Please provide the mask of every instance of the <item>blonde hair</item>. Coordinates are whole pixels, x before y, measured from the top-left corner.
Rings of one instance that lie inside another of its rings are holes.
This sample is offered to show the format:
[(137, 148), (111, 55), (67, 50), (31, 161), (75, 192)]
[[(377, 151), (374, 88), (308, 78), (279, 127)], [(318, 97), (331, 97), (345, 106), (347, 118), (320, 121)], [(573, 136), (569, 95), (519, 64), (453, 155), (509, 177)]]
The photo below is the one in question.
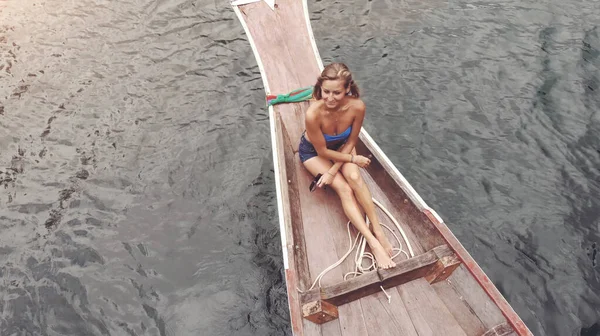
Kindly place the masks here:
[(352, 75), (348, 68), (345, 64), (341, 63), (331, 63), (324, 68), (321, 74), (318, 78), (313, 90), (313, 97), (318, 100), (322, 99), (321, 91), (322, 83), (326, 80), (344, 80), (344, 88), (346, 89), (350, 88), (350, 95), (354, 97), (358, 98), (360, 94), (358, 87), (354, 80), (352, 79)]

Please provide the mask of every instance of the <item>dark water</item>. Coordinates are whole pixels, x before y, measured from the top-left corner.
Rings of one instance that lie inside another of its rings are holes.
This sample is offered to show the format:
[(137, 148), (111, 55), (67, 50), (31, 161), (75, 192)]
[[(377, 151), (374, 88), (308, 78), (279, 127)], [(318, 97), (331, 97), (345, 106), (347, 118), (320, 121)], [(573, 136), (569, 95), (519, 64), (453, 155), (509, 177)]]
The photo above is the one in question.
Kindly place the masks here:
[[(0, 335), (282, 335), (289, 332), (278, 229), (268, 123), (260, 75), (243, 31), (227, 1), (0, 1), (0, 228)], [(431, 2), (376, 0), (348, 1), (309, 1), (313, 26), (323, 61), (342, 60), (354, 70), (369, 110), (365, 127), (426, 201), (437, 210), (536, 335), (600, 335), (600, 289), (597, 252), (600, 244), (600, 6), (597, 1), (561, 1)]]

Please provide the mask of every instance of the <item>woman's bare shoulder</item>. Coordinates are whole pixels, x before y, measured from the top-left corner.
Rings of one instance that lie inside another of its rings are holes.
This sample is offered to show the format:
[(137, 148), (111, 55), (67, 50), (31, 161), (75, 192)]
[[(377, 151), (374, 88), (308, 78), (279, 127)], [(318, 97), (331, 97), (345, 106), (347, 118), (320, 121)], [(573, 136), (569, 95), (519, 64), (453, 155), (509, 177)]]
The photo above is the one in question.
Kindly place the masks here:
[(311, 102), (306, 112), (306, 116), (307, 120), (318, 120), (320, 117), (320, 112), (323, 106), (323, 101), (321, 100), (311, 100)]
[(362, 99), (358, 98), (352, 97), (350, 102), (350, 106), (355, 110), (358, 112), (363, 112), (366, 110), (366, 106)]

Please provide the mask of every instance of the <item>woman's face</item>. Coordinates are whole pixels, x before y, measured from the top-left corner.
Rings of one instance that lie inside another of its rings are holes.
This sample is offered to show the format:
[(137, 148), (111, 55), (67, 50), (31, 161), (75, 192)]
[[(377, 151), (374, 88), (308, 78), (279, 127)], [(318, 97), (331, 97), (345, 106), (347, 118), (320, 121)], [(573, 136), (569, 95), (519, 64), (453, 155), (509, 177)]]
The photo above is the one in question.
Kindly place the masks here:
[(344, 88), (344, 80), (324, 80), (321, 86), (321, 96), (324, 101), (327, 108), (335, 108), (339, 106), (341, 100), (343, 100), (346, 95), (348, 90)]

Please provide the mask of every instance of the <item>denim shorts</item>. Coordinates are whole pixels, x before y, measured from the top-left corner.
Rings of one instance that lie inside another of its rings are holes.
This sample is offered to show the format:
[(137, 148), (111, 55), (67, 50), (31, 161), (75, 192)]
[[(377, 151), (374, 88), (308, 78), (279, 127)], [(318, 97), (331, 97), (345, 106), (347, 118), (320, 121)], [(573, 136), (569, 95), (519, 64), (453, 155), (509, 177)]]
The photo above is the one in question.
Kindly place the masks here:
[[(305, 137), (305, 132), (303, 132), (300, 141), (298, 152), (301, 162), (303, 163), (309, 159), (318, 156), (317, 152), (312, 143), (308, 141)], [(335, 150), (337, 151), (347, 140), (342, 141), (337, 141), (329, 143), (326, 145), (328, 149)]]

